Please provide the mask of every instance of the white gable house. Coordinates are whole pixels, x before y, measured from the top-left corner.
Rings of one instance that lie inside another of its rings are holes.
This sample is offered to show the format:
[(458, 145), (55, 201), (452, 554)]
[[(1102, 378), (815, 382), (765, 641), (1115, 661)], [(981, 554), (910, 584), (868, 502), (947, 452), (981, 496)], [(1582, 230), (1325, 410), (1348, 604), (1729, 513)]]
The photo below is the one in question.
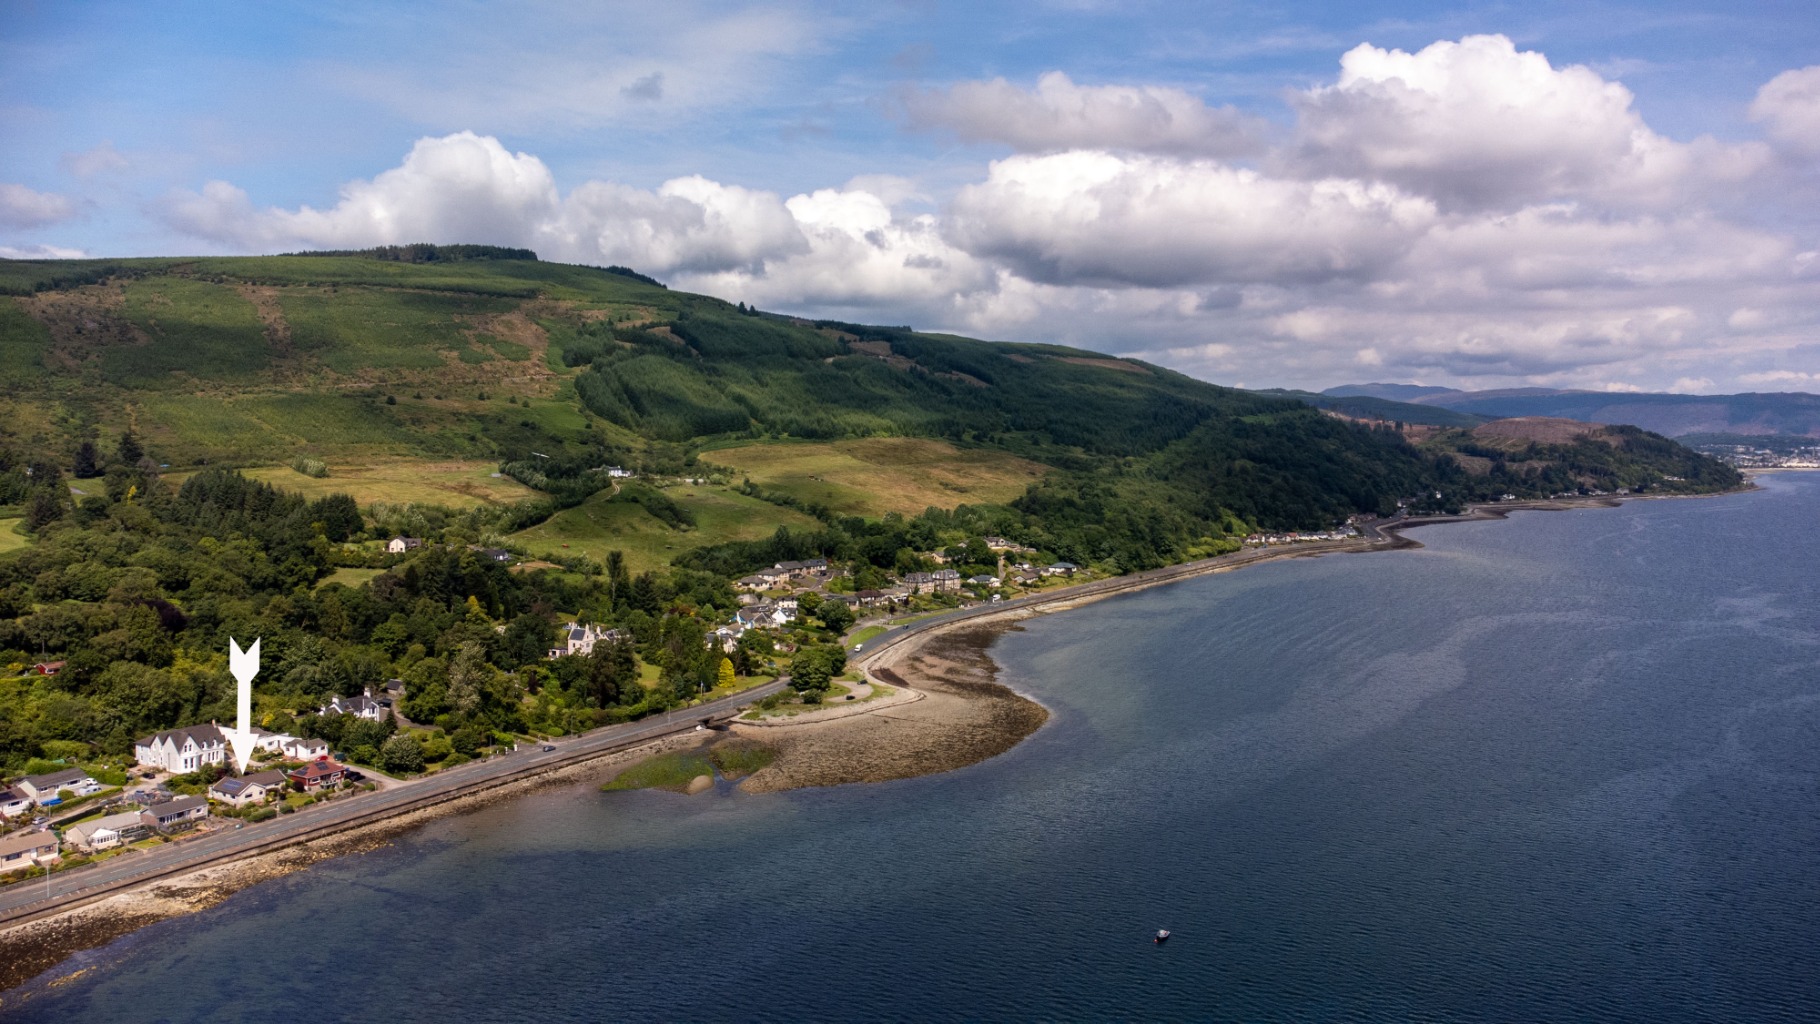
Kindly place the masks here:
[(186, 774), (197, 770), (205, 765), (223, 763), (227, 755), (227, 742), (219, 729), (213, 725), (201, 725), (161, 732), (135, 743), (135, 757), (139, 764), (161, 768), (174, 774)]

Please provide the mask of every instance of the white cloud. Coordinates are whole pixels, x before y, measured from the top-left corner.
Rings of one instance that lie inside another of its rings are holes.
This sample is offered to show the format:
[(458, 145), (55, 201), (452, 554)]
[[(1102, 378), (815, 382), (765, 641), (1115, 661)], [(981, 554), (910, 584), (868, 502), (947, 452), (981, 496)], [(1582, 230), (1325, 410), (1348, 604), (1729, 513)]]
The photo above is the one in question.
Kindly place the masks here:
[(244, 191), (224, 181), (209, 182), (200, 193), (178, 193), (167, 200), (164, 213), (171, 224), (191, 234), (246, 247), (291, 246), (343, 247), (416, 242), (496, 241), (503, 244), (523, 244), (554, 216), (559, 201), (549, 170), (534, 156), (510, 153), (494, 139), (463, 132), (437, 139), (419, 139), (400, 166), (342, 187), (339, 203), (323, 211), (305, 205), (295, 211), (255, 210)]
[(1741, 374), (1737, 379), (1745, 385), (1802, 385), (1820, 383), (1820, 373), (1814, 373), (1786, 370), (1773, 370)]
[(1180, 89), (1150, 85), (1080, 86), (1059, 70), (1043, 74), (1032, 91), (1002, 79), (961, 82), (947, 88), (913, 91), (903, 98), (910, 125), (921, 130), (947, 130), (966, 142), (1001, 142), (1021, 152), (1051, 152), (1070, 149), (1113, 149), (1202, 156), (1235, 156), (1257, 150), (1264, 123), (1229, 106), (1216, 108)]
[(1768, 134), (1773, 138), (1796, 149), (1810, 153), (1820, 153), (1820, 64), (1781, 73), (1772, 79), (1759, 90), (1749, 110), (1751, 120), (1763, 123)]
[(1341, 179), (1291, 182), (1216, 163), (1082, 151), (1048, 156), (1018, 156), (992, 163), (985, 182), (961, 188), (954, 201), (947, 235), (959, 248), (1002, 261), (1024, 277), (1043, 283), (1167, 287), (1216, 282), (1305, 282), (1372, 277), (1399, 258), (1434, 219), (1433, 204), (1388, 186)]
[(0, 245), (0, 258), (28, 260), (63, 259), (76, 259), (87, 258), (87, 252), (81, 249), (51, 245), (32, 245), (22, 246)]
[(761, 266), (767, 258), (805, 251), (807, 244), (790, 213), (775, 194), (715, 183), (699, 176), (671, 180), (653, 192), (605, 182), (590, 182), (576, 188), (557, 214), (534, 238), (558, 258), (628, 264), (653, 273), (680, 271), (708, 273)]
[(68, 220), (77, 213), (77, 204), (66, 196), (37, 191), (23, 185), (0, 182), (0, 227), (17, 229), (42, 227)]
[(1763, 163), (1762, 148), (1724, 146), (1706, 137), (1686, 145), (1659, 135), (1634, 111), (1631, 91), (1581, 65), (1555, 69), (1541, 52), (1521, 52), (1504, 36), (1470, 36), (1458, 41), (1439, 41), (1413, 54), (1363, 44), (1343, 55), (1338, 81), (1291, 96), (1298, 113), (1298, 143), (1289, 164), (1299, 171), (1383, 179), (1436, 199), (1449, 208), (1507, 206), (1574, 196), (1621, 205), (1666, 203), (1679, 199), (1690, 181), (1739, 179)]
[(91, 149), (80, 152), (64, 152), (58, 162), (62, 169), (79, 178), (90, 178), (102, 174), (122, 172), (131, 168), (131, 162), (115, 148), (111, 141), (104, 141)]

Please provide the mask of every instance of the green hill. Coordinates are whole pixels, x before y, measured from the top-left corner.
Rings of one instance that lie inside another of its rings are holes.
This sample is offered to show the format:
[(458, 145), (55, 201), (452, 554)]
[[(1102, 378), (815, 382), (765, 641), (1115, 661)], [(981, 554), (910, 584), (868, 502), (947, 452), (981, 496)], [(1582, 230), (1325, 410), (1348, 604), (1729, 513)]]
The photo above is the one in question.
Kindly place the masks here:
[[(738, 608), (734, 579), (780, 560), (825, 557), (848, 573), (826, 586), (866, 590), (943, 563), (968, 575), (996, 570), (991, 535), (1108, 575), (1233, 549), (1251, 529), (1323, 526), (1349, 514), (1572, 489), (1710, 490), (1736, 484), (1735, 472), (1641, 430), (1503, 421), (1474, 428), (1369, 422), (1295, 400), (1221, 388), (1145, 363), (1055, 346), (997, 344), (917, 331), (779, 317), (668, 289), (632, 272), (540, 263), (519, 250), (415, 246), (366, 253), (245, 258), (0, 263), (0, 687), (0, 770), (40, 772), (71, 760), (111, 774), (130, 762), (133, 739), (155, 729), (232, 718), (234, 686), (223, 656), (229, 637), (263, 639), (255, 712), (264, 727), (322, 737), (357, 762), (403, 772), (455, 764), (525, 733), (555, 734), (650, 714), (783, 666), (761, 630), (728, 651), (704, 638)], [(788, 635), (798, 680), (837, 675), (849, 605), (807, 597)], [(409, 728), (314, 713), (324, 700), (401, 678)], [(590, 657), (547, 657), (570, 616), (620, 631)], [(425, 543), (393, 553), (385, 542), (399, 534)], [(49, 677), (25, 669), (45, 659), (66, 662)], [(926, 609), (956, 601), (924, 594)]]
[[(990, 505), (1068, 556), (1137, 568), (1217, 547), (1242, 530), (1318, 526), (1358, 511), (1387, 511), (1400, 498), (1439, 491), (1448, 505), (1491, 495), (1485, 473), (1386, 428), (1345, 422), (1346, 417), (1387, 420), (1410, 408), (1379, 400), (1325, 401), (1339, 417), (1308, 407), (1304, 393), (1259, 394), (1218, 387), (1160, 367), (1055, 345), (990, 343), (914, 330), (782, 317), (670, 289), (634, 273), (540, 262), (521, 250), (426, 246), (353, 253), (231, 258), (0, 262), (0, 364), (9, 368), (0, 402), (10, 448), (69, 467), (83, 439), (106, 440), (130, 429), (170, 467), (283, 465), (302, 455), (328, 464), (481, 459), (552, 498), (552, 506), (514, 521), (524, 527), (602, 490), (592, 468), (622, 463), (675, 474), (705, 462), (725, 469), (728, 488), (757, 472), (760, 496), (838, 527), (838, 517), (899, 506), (864, 489), (887, 486), (888, 472), (845, 490), (805, 476), (765, 478), (763, 460), (700, 453), (744, 444), (840, 442), (877, 436), (941, 440), (956, 460), (1024, 465), (1021, 496), (957, 489), (941, 506)], [(1650, 470), (1651, 455), (1638, 455), (1640, 486), (1689, 487), (1683, 465)], [(680, 551), (735, 538), (712, 534), (644, 549)], [(1432, 409), (1435, 426), (1468, 427), (1478, 418)], [(1524, 486), (1500, 474), (1498, 487)]]

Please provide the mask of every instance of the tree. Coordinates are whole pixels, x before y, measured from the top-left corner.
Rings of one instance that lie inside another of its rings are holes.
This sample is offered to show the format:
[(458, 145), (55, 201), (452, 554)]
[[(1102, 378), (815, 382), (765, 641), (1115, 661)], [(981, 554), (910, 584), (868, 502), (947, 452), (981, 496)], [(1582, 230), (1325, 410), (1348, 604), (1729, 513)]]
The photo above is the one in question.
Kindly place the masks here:
[(850, 607), (844, 601), (828, 600), (822, 603), (818, 617), (827, 628), (838, 636), (853, 625), (854, 615)]
[(730, 688), (736, 684), (734, 666), (730, 659), (723, 657), (720, 662), (718, 673), (717, 686), (721, 688)]
[(25, 524), (27, 531), (36, 532), (63, 517), (66, 509), (54, 489), (47, 487), (39, 487), (32, 491), (26, 507)]
[(526, 612), (512, 619), (502, 636), (501, 649), (502, 663), (512, 667), (534, 664), (546, 656), (555, 633), (555, 627), (549, 619), (537, 614)]
[(309, 507), (309, 514), (311, 519), (322, 524), (325, 536), (329, 541), (341, 542), (361, 531), (364, 526), (356, 501), (351, 495), (335, 493), (318, 500)]
[(637, 668), (631, 644), (622, 640), (609, 643), (597, 643), (587, 659), (587, 676), (589, 690), (598, 707), (605, 708), (618, 703), (623, 693), (635, 684)]
[(819, 691), (827, 689), (831, 682), (833, 674), (825, 657), (821, 655), (819, 648), (803, 648), (791, 663), (790, 675), (792, 683), (797, 690), (804, 692)]
[(425, 765), (424, 750), (417, 740), (407, 735), (396, 735), (386, 740), (379, 751), (381, 765), (389, 772), (406, 773), (422, 771)]
[(116, 451), (116, 455), (121, 462), (130, 466), (136, 464), (145, 454), (144, 450), (134, 432), (130, 428), (120, 436)]
[(72, 473), (76, 478), (87, 479), (96, 477), (101, 474), (99, 453), (93, 440), (85, 440), (79, 445), (73, 460)]

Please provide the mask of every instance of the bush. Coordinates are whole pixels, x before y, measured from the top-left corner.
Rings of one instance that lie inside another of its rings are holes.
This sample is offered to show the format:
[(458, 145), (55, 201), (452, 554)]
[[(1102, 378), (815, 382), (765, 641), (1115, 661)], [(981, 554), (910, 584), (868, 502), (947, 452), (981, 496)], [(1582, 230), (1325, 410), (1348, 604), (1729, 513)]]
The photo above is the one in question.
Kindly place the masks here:
[(247, 821), (255, 823), (267, 820), (276, 817), (279, 812), (278, 809), (269, 807), (255, 810), (247, 816)]
[(326, 478), (329, 474), (329, 470), (325, 462), (321, 460), (304, 456), (299, 456), (290, 462), (290, 467), (300, 474), (315, 478)]

